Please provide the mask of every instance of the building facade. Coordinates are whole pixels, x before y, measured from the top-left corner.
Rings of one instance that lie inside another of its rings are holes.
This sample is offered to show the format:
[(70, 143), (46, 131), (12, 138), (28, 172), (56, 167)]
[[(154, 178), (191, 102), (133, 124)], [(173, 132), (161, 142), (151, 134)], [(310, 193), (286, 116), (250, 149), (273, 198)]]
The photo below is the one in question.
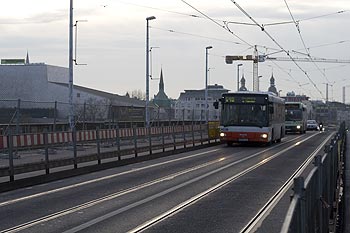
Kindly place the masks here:
[(223, 93), (227, 93), (229, 90), (225, 89), (222, 85), (214, 84), (216, 85), (208, 85), (208, 107), (205, 106), (205, 89), (197, 90), (185, 90), (185, 92), (180, 93), (180, 95), (174, 106), (175, 112), (175, 119), (179, 120), (192, 121), (192, 120), (197, 121), (206, 121), (206, 111), (208, 111), (208, 121), (218, 121), (220, 118), (220, 108), (215, 110), (213, 103), (221, 98)]
[[(27, 123), (48, 121), (48, 118), (54, 118), (59, 121), (67, 122), (70, 107), (69, 102), (69, 89), (68, 85), (69, 75), (69, 68), (48, 65), (44, 63), (29, 63), (29, 58), (27, 58), (27, 62), (22, 64), (0, 65), (0, 78), (1, 82), (0, 89), (0, 107), (1, 111), (0, 118), (1, 123), (8, 123), (14, 118), (15, 110), (20, 108), (21, 114), (21, 122)], [(73, 101), (75, 113), (75, 117), (77, 121), (83, 120), (98, 121), (123, 121), (127, 120), (144, 121), (145, 109), (145, 101), (137, 99), (97, 90), (76, 85), (73, 85)], [(151, 110), (155, 106), (151, 103)]]
[(163, 71), (161, 70), (160, 76), (159, 87), (158, 93), (155, 95), (152, 101), (155, 107), (157, 112), (155, 113), (157, 120), (170, 120), (174, 118), (174, 112), (172, 107), (172, 103), (173, 101), (169, 98), (165, 92), (164, 81), (163, 75)]

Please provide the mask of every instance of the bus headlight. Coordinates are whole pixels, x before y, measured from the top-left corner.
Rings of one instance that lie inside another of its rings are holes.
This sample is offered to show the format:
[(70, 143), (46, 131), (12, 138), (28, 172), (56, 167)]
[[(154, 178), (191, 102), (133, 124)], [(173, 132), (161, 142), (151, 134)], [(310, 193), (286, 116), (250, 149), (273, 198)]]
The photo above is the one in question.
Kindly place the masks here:
[(268, 134), (264, 133), (260, 135), (262, 137), (260, 138), (267, 139), (268, 138)]
[(225, 137), (227, 135), (225, 133), (221, 132), (220, 135), (220, 137)]
[(301, 126), (299, 125), (296, 126), (297, 129), (301, 129)]

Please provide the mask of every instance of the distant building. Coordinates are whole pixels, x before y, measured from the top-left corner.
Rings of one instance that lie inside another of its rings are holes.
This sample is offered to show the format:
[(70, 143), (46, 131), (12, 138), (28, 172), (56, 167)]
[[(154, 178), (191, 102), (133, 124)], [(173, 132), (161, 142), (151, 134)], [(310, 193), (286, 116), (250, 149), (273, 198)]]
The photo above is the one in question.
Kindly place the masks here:
[(276, 94), (277, 96), (278, 94), (278, 92), (275, 86), (275, 79), (273, 75), (273, 72), (270, 79), (270, 87), (268, 88), (268, 92), (271, 92)]
[[(59, 121), (67, 121), (69, 109), (69, 90), (68, 86), (69, 72), (68, 68), (49, 65), (42, 63), (30, 63), (28, 53), (25, 61), (20, 64), (4, 64), (0, 65), (0, 78), (1, 82), (0, 89), (0, 122), (4, 123), (8, 123), (13, 116), (13, 111), (18, 105), (18, 99), (20, 99), (20, 109), (26, 116), (22, 115), (22, 121), (29, 122), (35, 122), (47, 120), (55, 115)], [(74, 85), (73, 92), (73, 101), (77, 120), (103, 120), (124, 121), (144, 121), (145, 109), (145, 101), (118, 95), (76, 85)], [(150, 108), (154, 108), (153, 103)]]
[(195, 90), (185, 90), (185, 92), (180, 93), (180, 97), (178, 99), (175, 104), (175, 119), (180, 120), (192, 121), (190, 120), (198, 121), (202, 121), (206, 120), (205, 118), (206, 110), (207, 108), (209, 114), (208, 121), (218, 121), (220, 118), (220, 109), (214, 109), (213, 103), (217, 100), (221, 98), (223, 93), (227, 93), (229, 90), (225, 89), (222, 85), (214, 84), (216, 85), (208, 85), (208, 105), (206, 109), (205, 103), (205, 89)]
[(246, 79), (245, 81), (244, 75), (243, 73), (241, 80), (240, 79), (241, 87), (240, 86), (239, 91), (247, 91), (247, 89), (245, 85)]
[(157, 94), (155, 95), (154, 96), (153, 102), (155, 106), (157, 109), (154, 110), (158, 111), (154, 114), (157, 116), (157, 119), (162, 120), (172, 119), (174, 114), (173, 113), (172, 104), (172, 100), (169, 99), (165, 92), (164, 86), (164, 82), (163, 73), (162, 69), (161, 69), (159, 85), (159, 90)]

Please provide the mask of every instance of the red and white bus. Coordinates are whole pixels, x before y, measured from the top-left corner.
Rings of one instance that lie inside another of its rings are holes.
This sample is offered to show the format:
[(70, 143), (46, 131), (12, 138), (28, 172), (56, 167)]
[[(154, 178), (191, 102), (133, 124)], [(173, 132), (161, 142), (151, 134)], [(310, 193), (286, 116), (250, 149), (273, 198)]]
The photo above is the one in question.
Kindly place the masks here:
[[(285, 134), (285, 104), (284, 100), (273, 93), (267, 92), (249, 92), (245, 91), (243, 92), (227, 93), (223, 94), (220, 100), (221, 104), (220, 135), (221, 141), (231, 145), (235, 142), (241, 143), (244, 142), (255, 142), (267, 144), (281, 141)], [(215, 107), (219, 107), (217, 102)]]

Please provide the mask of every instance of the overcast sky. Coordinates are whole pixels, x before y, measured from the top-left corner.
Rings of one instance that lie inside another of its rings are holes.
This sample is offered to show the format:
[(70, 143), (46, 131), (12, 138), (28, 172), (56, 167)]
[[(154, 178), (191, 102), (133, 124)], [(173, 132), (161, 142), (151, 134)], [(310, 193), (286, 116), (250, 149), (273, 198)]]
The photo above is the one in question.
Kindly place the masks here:
[[(230, 65), (225, 63), (225, 55), (246, 55), (253, 54), (253, 45), (258, 45), (259, 55), (273, 53), (271, 57), (287, 57), (285, 52), (275, 53), (282, 48), (290, 53), (293, 58), (305, 58), (305, 52), (316, 58), (350, 60), (350, 0), (245, 0), (232, 1), (228, 0), (162, 0), (122, 0), (74, 0), (74, 20), (89, 20), (78, 24), (78, 62), (88, 66), (74, 66), (74, 84), (123, 95), (134, 90), (145, 90), (145, 45), (146, 17), (155, 16), (155, 20), (150, 21), (150, 46), (157, 47), (152, 49), (152, 78), (158, 78), (162, 67), (166, 92), (170, 98), (178, 98), (181, 92), (188, 89), (202, 89), (205, 85), (205, 47), (214, 46), (209, 52), (209, 84), (220, 84), (231, 90), (236, 90), (237, 68), (238, 61)], [(47, 64), (68, 67), (68, 41), (69, 1), (37, 0), (0, 0), (0, 58), (25, 58), (28, 49), (31, 62), (43, 62)], [(276, 86), (283, 96), (290, 91), (309, 96), (313, 99), (323, 99), (327, 96), (325, 83), (329, 83), (329, 99), (342, 102), (342, 87), (349, 85), (350, 90), (350, 63), (326, 63), (271, 61), (259, 63), (260, 90), (267, 90), (272, 72), (276, 80)], [(252, 90), (252, 62), (245, 61), (240, 69), (244, 74), (248, 89)], [(150, 97), (158, 92), (158, 80), (150, 80)], [(255, 25), (254, 22), (264, 26), (265, 32)], [(347, 92), (346, 102), (350, 102), (350, 91)], [(298, 22), (299, 34), (293, 19)]]

